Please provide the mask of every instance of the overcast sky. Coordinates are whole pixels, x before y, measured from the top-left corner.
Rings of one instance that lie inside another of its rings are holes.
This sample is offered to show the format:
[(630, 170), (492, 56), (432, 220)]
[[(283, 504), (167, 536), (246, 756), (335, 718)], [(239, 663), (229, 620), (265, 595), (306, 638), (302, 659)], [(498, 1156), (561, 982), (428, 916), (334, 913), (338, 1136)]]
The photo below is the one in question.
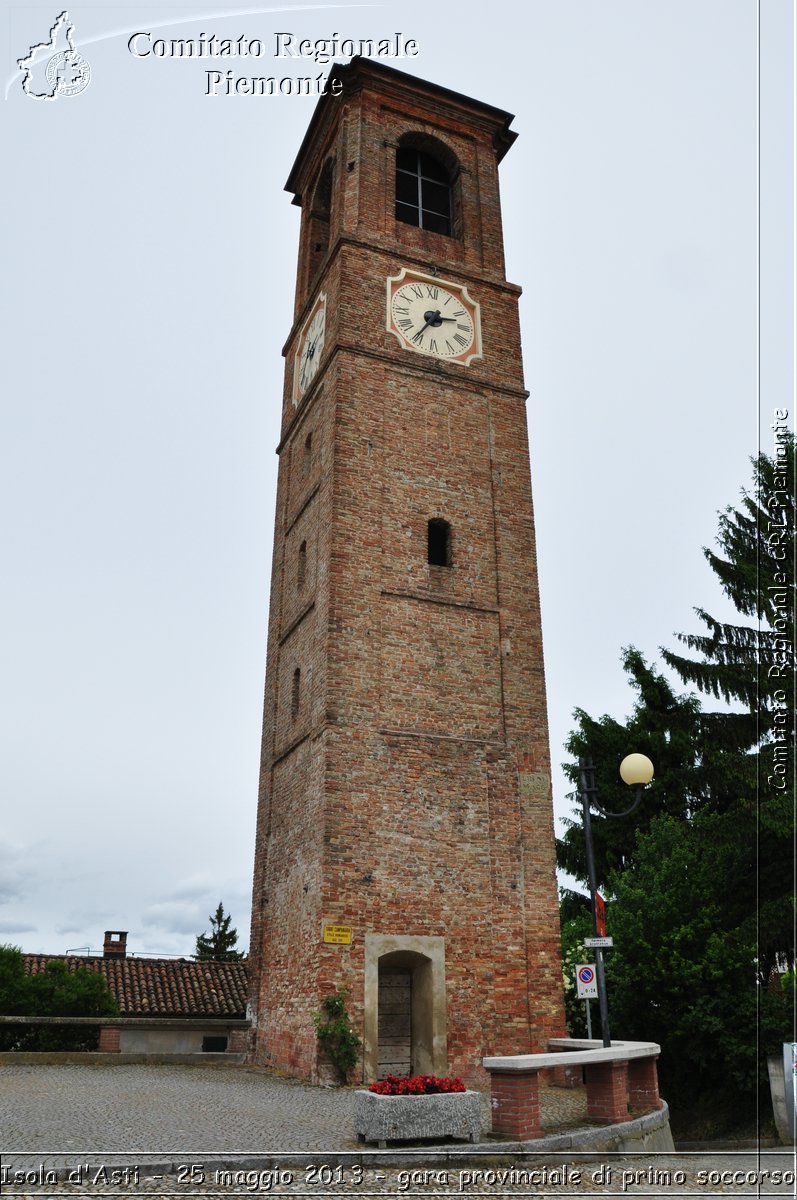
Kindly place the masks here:
[[(234, 4), (69, 6), (76, 46), (92, 72), (85, 91), (44, 103), (24, 94), (15, 61), (48, 38), (59, 4), (9, 6), (4, 24), (4, 373), (0, 474), (2, 492), (0, 938), (34, 952), (101, 947), (103, 929), (127, 929), (132, 952), (188, 954), (221, 899), (247, 945), (284, 341), (291, 324), (299, 213), (282, 189), (316, 102), (308, 97), (206, 96), (206, 72), (219, 62), (131, 56), (129, 36), (261, 38), (268, 56), (221, 63), (239, 75), (318, 75), (327, 66), (272, 57), (274, 35), (414, 38), (421, 53), (390, 64), (515, 113), (518, 138), (501, 167), (508, 278), (520, 286), (553, 761), (561, 764), (575, 706), (622, 717), (633, 702), (618, 659), (631, 643), (649, 655), (695, 624), (692, 607), (723, 608), (701, 549), (715, 537), (717, 510), (736, 501), (777, 406), (793, 410), (792, 335), (792, 6), (789, 0), (761, 0), (761, 292), (759, 356), (758, 8), (754, 0), (459, 0), (457, 4), (235, 6)], [(564, 781), (555, 773), (556, 811), (569, 811)]]

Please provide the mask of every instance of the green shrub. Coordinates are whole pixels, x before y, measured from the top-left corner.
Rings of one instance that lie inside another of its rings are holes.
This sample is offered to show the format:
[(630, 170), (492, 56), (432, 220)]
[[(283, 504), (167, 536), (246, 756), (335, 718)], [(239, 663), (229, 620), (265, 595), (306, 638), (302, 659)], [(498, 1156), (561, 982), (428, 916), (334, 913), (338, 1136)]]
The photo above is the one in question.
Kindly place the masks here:
[[(25, 975), (23, 953), (16, 947), (0, 945), (0, 1014), (7, 1016), (112, 1016), (118, 1014), (118, 1006), (103, 977), (83, 967), (70, 973), (65, 962), (56, 959), (47, 963), (45, 971), (34, 975)], [(98, 1028), (74, 1026), (39, 1026), (22, 1024), (0, 1026), (0, 1050), (31, 1051), (96, 1050), (99, 1034)]]
[(341, 1083), (346, 1084), (349, 1073), (358, 1061), (361, 1042), (353, 1027), (346, 1007), (347, 989), (341, 985), (335, 993), (324, 997), (321, 1002), (322, 1012), (313, 1014), (313, 1019), (318, 1039), (339, 1074)]

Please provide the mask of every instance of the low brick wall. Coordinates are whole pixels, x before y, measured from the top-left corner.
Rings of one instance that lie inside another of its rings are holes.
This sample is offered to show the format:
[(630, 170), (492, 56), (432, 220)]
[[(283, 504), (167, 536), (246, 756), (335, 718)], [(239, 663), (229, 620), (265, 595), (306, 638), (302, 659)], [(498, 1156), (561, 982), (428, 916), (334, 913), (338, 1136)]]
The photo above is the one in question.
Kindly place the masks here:
[[(136, 1017), (62, 1017), (0, 1016), (0, 1027), (93, 1027), (99, 1030), (99, 1038), (96, 1051), (73, 1051), (68, 1053), (81, 1054), (101, 1053), (114, 1054), (153, 1055), (163, 1060), (171, 1056), (193, 1055), (205, 1059), (213, 1052), (242, 1056), (247, 1050), (251, 1023), (247, 1019)], [(226, 1050), (217, 1044), (226, 1040)]]

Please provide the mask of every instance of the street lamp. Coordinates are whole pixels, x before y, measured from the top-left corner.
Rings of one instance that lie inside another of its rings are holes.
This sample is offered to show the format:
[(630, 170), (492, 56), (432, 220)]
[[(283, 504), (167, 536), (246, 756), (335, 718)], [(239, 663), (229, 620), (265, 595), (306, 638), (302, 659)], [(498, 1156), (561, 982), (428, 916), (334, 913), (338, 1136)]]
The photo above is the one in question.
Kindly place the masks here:
[[(609, 813), (598, 804), (594, 773), (594, 768), (591, 759), (579, 758), (579, 789), (582, 804), (588, 878), (594, 933), (598, 937), (598, 921), (596, 897), (597, 889), (591, 826), (591, 808), (592, 804), (605, 817), (626, 817), (636, 809), (642, 798), (644, 786), (653, 778), (654, 768), (651, 760), (642, 754), (634, 753), (625, 757), (620, 765), (620, 775), (624, 782), (635, 789), (635, 797), (631, 806), (619, 813)], [(608, 1007), (602, 946), (597, 946), (596, 951), (596, 974), (603, 1046), (608, 1048), (611, 1044), (608, 1014)]]

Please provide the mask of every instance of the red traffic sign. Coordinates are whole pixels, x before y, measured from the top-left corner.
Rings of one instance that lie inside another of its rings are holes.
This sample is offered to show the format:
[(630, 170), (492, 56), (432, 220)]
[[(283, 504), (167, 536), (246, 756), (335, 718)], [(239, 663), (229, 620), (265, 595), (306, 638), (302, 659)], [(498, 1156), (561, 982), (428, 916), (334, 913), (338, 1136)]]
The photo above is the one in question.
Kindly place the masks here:
[(576, 976), (577, 996), (581, 999), (588, 999), (597, 998), (598, 994), (597, 987), (597, 983), (596, 968), (595, 964), (578, 964), (576, 967)]
[(599, 936), (606, 936), (606, 904), (604, 899), (601, 894), (596, 892), (595, 895), (595, 903), (596, 923), (597, 927), (596, 931)]

